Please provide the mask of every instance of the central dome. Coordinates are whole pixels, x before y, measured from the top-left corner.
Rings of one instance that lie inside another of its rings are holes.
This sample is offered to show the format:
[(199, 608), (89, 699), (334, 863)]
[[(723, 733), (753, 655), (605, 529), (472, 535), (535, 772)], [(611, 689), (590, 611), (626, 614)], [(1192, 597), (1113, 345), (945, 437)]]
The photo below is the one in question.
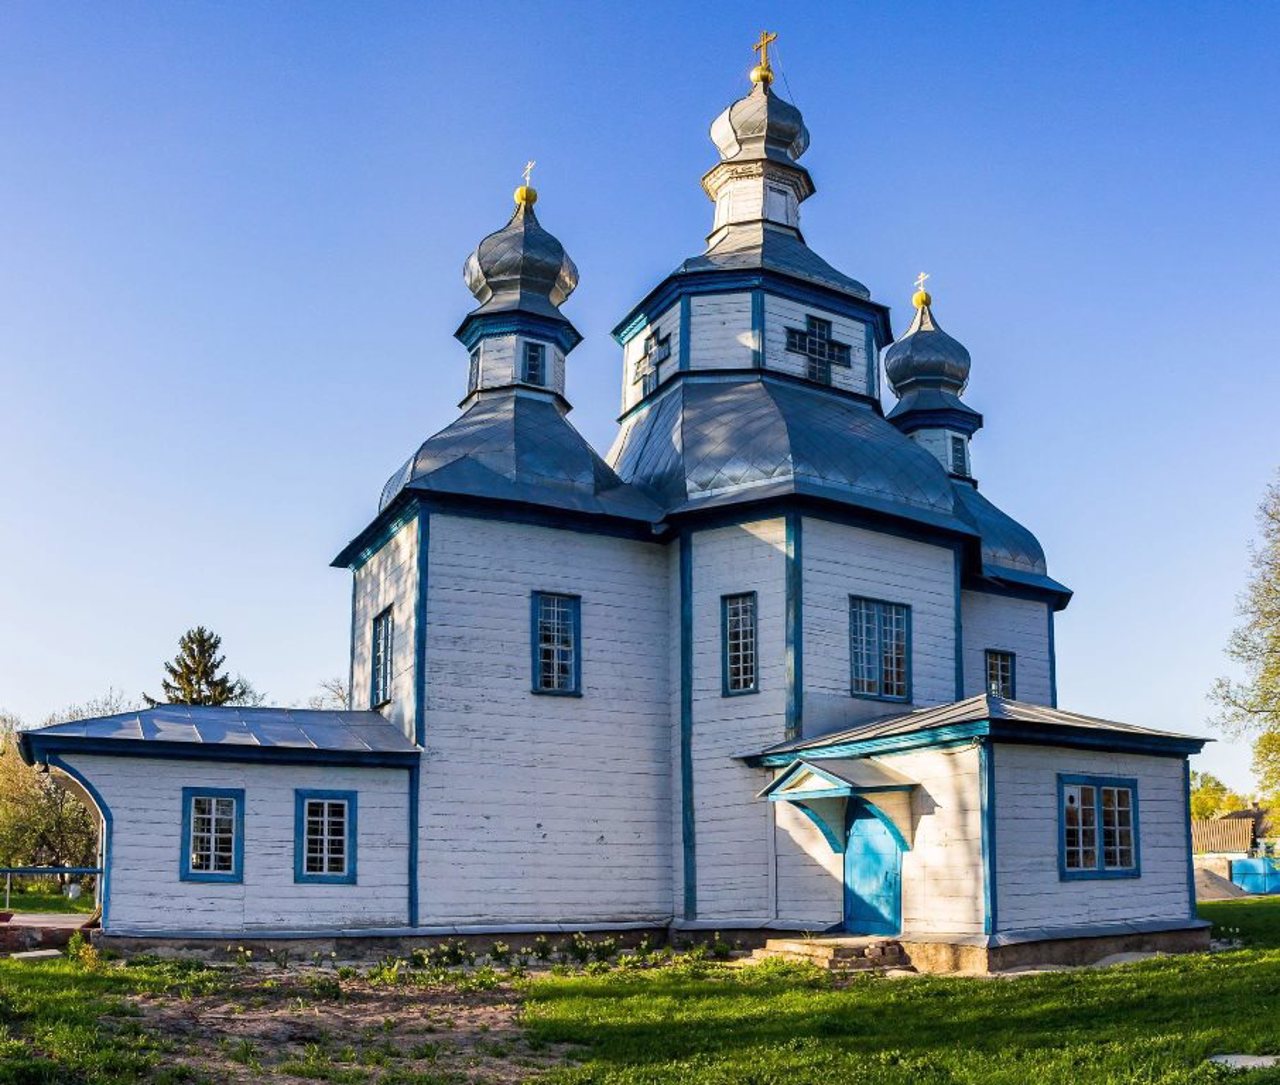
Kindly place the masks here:
[(767, 82), (758, 82), (750, 94), (734, 103), (718, 116), (711, 126), (710, 135), (724, 161), (768, 159), (785, 162), (793, 162), (801, 157), (809, 147), (809, 135), (799, 109), (772, 93)]

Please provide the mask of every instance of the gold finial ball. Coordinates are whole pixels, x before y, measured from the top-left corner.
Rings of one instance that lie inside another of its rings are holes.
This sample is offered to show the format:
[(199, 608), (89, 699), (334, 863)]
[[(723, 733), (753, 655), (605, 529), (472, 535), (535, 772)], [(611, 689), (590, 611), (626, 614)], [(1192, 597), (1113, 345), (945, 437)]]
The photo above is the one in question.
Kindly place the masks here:
[(915, 308), (920, 309), (930, 305), (932, 301), (931, 295), (927, 291), (920, 289), (915, 292), (912, 298), (912, 302)]
[(532, 207), (536, 202), (538, 197), (535, 189), (528, 185), (521, 185), (514, 191), (514, 200), (517, 206)]
[(766, 86), (770, 85), (773, 81), (774, 77), (771, 67), (767, 65), (761, 64), (753, 68), (750, 73), (750, 79), (753, 84), (762, 84)]

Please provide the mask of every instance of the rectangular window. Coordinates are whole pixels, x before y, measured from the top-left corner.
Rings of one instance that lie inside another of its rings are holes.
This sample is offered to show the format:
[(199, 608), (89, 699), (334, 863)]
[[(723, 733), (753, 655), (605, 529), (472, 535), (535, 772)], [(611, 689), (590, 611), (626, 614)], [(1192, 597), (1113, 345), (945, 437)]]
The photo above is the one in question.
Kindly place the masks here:
[(388, 607), (373, 619), (371, 664), (372, 674), (371, 707), (376, 708), (392, 700), (392, 668), (394, 645), (394, 622), (393, 607)]
[(964, 476), (968, 474), (967, 465), (967, 452), (965, 438), (952, 435), (951, 440), (951, 473)]
[(1139, 876), (1137, 784), (1134, 779), (1059, 775), (1058, 780), (1060, 803), (1059, 864), (1060, 878), (1064, 880)]
[(581, 693), (580, 682), (581, 669), (580, 624), (581, 602), (579, 596), (535, 591), (532, 597), (532, 692), (546, 694), (577, 695)]
[(541, 343), (525, 342), (523, 346), (523, 361), (522, 378), (523, 382), (542, 386), (546, 384), (545, 346)]
[(851, 693), (856, 696), (905, 701), (910, 699), (910, 606), (859, 597), (850, 597), (850, 637)]
[(986, 687), (988, 694), (1009, 699), (1016, 699), (1016, 658), (1014, 653), (1002, 650), (987, 649), (985, 653)]
[(724, 696), (757, 692), (757, 655), (756, 592), (722, 595), (722, 692)]
[(354, 884), (357, 880), (357, 794), (353, 791), (295, 790), (295, 883)]
[(476, 347), (471, 351), (470, 356), (468, 378), (468, 392), (469, 394), (477, 390), (479, 384), (481, 351), (480, 347)]
[(244, 789), (199, 788), (187, 787), (182, 790), (183, 837), (179, 879), (187, 881), (242, 882), (243, 876)]

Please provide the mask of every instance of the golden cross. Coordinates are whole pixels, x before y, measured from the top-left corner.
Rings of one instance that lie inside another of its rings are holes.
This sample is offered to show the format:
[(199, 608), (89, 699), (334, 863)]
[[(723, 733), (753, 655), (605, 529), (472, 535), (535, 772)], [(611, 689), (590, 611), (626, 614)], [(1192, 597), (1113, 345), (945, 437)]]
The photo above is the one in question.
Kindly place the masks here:
[(923, 291), (925, 282), (930, 277), (928, 273), (921, 272), (915, 281), (915, 286), (918, 291)]
[(778, 34), (762, 31), (758, 42), (752, 46), (753, 50), (760, 54), (760, 66), (764, 68), (769, 68), (768, 53), (768, 48), (769, 44), (776, 40)]
[(523, 171), (524, 185), (528, 186), (530, 182), (531, 174), (536, 164), (535, 160), (529, 160), (526, 165)]

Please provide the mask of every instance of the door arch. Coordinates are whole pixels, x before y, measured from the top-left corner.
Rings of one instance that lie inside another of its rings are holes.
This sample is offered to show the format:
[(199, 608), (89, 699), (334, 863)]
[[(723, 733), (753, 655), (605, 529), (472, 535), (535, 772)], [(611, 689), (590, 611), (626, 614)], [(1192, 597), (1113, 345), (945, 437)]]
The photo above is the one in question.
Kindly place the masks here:
[(844, 928), (848, 933), (866, 935), (895, 935), (901, 932), (901, 860), (904, 842), (895, 827), (869, 803), (857, 797), (849, 797), (846, 813), (846, 845), (844, 855)]

